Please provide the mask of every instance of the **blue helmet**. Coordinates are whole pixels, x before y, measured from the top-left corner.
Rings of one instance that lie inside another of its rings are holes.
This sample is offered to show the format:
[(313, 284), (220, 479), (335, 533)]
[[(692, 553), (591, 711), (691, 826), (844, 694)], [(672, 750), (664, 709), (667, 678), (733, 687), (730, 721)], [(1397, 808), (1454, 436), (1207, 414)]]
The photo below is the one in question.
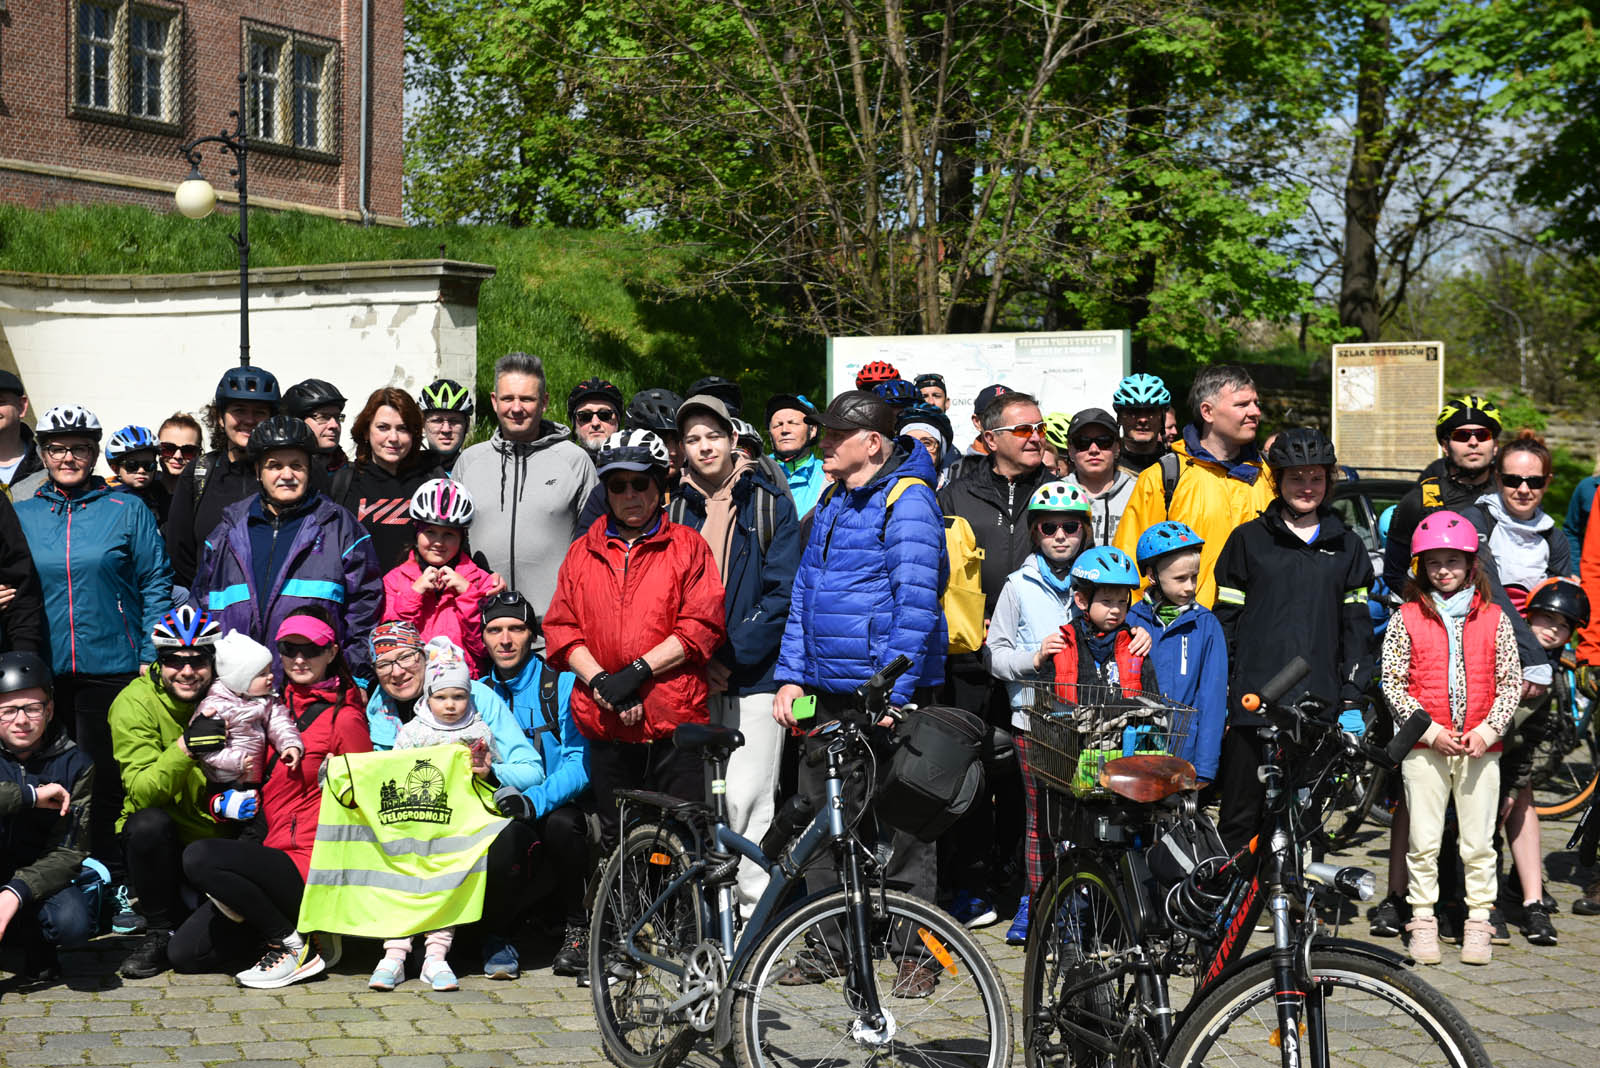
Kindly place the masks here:
[(1378, 515), (1377, 524), (1377, 534), (1380, 545), (1386, 545), (1393, 516), (1398, 505), (1391, 505)]
[(1073, 563), (1070, 574), (1074, 587), (1090, 589), (1101, 586), (1124, 586), (1136, 588), (1141, 585), (1141, 578), (1132, 559), (1124, 552), (1110, 545), (1090, 549), (1082, 553)]
[(147, 427), (128, 425), (116, 431), (105, 448), (105, 455), (108, 462), (115, 462), (128, 453), (144, 450), (154, 451), (158, 449), (159, 444), (154, 434)]
[(155, 625), (152, 632), (153, 643), (158, 650), (184, 648), (208, 649), (216, 644), (222, 636), (222, 628), (217, 619), (204, 609), (196, 609), (187, 604), (165, 613)]
[(1146, 570), (1160, 557), (1178, 551), (1199, 549), (1206, 543), (1191, 527), (1179, 522), (1168, 520), (1153, 524), (1140, 536), (1136, 548), (1139, 567)]
[(1114, 407), (1150, 407), (1165, 406), (1171, 402), (1171, 394), (1162, 379), (1151, 374), (1138, 373), (1122, 378), (1112, 397)]
[(873, 392), (892, 407), (902, 408), (922, 401), (920, 393), (912, 383), (903, 379), (893, 379), (873, 385)]

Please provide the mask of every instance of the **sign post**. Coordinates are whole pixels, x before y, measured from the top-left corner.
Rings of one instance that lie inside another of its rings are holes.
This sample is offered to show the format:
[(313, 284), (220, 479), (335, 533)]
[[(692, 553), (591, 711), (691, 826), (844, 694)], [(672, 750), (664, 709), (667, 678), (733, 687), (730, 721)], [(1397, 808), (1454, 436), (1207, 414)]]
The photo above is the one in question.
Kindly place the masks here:
[(1439, 457), (1434, 426), (1444, 395), (1444, 344), (1438, 341), (1339, 344), (1332, 346), (1332, 436), (1341, 464), (1351, 465), (1362, 472), (1415, 473)]

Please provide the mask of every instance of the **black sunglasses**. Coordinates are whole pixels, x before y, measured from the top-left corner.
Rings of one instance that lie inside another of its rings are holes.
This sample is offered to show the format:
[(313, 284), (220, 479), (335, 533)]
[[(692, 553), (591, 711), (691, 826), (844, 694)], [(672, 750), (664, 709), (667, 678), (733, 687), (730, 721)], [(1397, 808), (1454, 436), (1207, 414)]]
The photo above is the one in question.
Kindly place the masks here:
[(209, 666), (213, 661), (213, 655), (207, 652), (192, 651), (188, 652), (180, 652), (162, 653), (157, 656), (157, 661), (160, 665), (176, 670), (180, 670), (185, 667), (200, 667)]
[(1075, 450), (1086, 452), (1091, 445), (1103, 451), (1108, 451), (1114, 446), (1116, 439), (1110, 436), (1081, 436), (1070, 439), (1070, 443)]
[(1046, 538), (1053, 536), (1059, 531), (1069, 535), (1079, 532), (1082, 528), (1082, 522), (1074, 517), (1058, 521), (1046, 520), (1038, 522), (1037, 527)]
[(119, 468), (125, 471), (147, 473), (155, 471), (158, 465), (154, 459), (124, 460), (119, 462)]
[(587, 409), (576, 411), (574, 415), (575, 422), (580, 425), (595, 421), (610, 423), (616, 423), (620, 418), (613, 408), (608, 408)]
[(311, 659), (319, 655), (330, 647), (326, 645), (288, 640), (277, 641), (277, 648), (281, 656), (286, 659)]
[(631, 489), (634, 493), (642, 493), (652, 485), (652, 479), (646, 476), (641, 475), (630, 478), (607, 479), (606, 484), (607, 493), (621, 494)]
[(200, 447), (196, 445), (179, 445), (169, 442), (161, 442), (158, 447), (162, 457), (169, 458), (179, 455), (186, 459), (194, 459), (200, 455)]
[(1495, 434), (1487, 428), (1462, 428), (1452, 431), (1451, 438), (1455, 443), (1486, 442), (1493, 440)]
[(1524, 485), (1535, 490), (1545, 489), (1549, 477), (1543, 475), (1531, 476), (1524, 476), (1501, 473), (1499, 477), (1504, 486), (1514, 489)]

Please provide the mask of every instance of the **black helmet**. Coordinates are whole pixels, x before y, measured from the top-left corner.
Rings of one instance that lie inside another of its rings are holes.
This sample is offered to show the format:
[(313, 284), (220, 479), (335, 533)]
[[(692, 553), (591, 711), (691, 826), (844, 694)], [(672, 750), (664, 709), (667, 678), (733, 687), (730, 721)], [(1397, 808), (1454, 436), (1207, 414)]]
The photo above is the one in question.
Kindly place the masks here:
[(1334, 445), (1322, 432), (1312, 428), (1294, 427), (1280, 432), (1268, 450), (1267, 463), (1270, 468), (1277, 469), (1309, 465), (1329, 466), (1337, 463)]
[(1436, 436), (1441, 442), (1462, 426), (1479, 425), (1488, 427), (1497, 438), (1503, 429), (1501, 412), (1491, 400), (1479, 395), (1466, 395), (1448, 400), (1436, 418)]
[(310, 454), (316, 451), (316, 441), (308, 426), (300, 418), (284, 415), (276, 415), (257, 425), (250, 434), (247, 450), (249, 458), (255, 462), (267, 453), (276, 449), (295, 448), (301, 449)]
[(743, 396), (740, 384), (720, 376), (707, 376), (697, 380), (689, 386), (685, 396), (709, 395), (721, 400), (727, 408), (730, 416), (737, 416), (741, 414)]
[(923, 402), (918, 402), (899, 409), (896, 415), (896, 433), (903, 433), (907, 426), (918, 423), (930, 425), (936, 429), (943, 440), (943, 447), (947, 452), (954, 444), (953, 428), (946, 413), (933, 405)]
[(1590, 621), (1590, 602), (1582, 586), (1568, 578), (1554, 577), (1545, 580), (1532, 590), (1526, 605), (1528, 611), (1539, 610), (1561, 615), (1570, 621), (1575, 630), (1587, 627)]
[(14, 651), (0, 654), (0, 693), (12, 693), (23, 689), (39, 688), (49, 695), (53, 692), (53, 677), (50, 669), (42, 659), (34, 653), (25, 651)]
[(765, 408), (766, 418), (769, 424), (776, 412), (787, 409), (800, 411), (803, 415), (815, 417), (816, 413), (815, 405), (803, 394), (778, 393), (771, 396), (768, 400)]
[(234, 367), (225, 372), (218, 384), (215, 395), (215, 402), (219, 408), (224, 408), (231, 400), (266, 404), (276, 409), (281, 399), (278, 381), (269, 371), (256, 367)]
[(678, 434), (676, 414), (684, 399), (669, 390), (658, 388), (651, 388), (638, 391), (630, 401), (625, 414), (628, 427), (634, 429), (649, 429), (658, 433), (667, 432)]
[(592, 377), (580, 382), (570, 391), (567, 402), (567, 415), (571, 418), (583, 400), (590, 397), (598, 397), (611, 404), (620, 415), (624, 406), (623, 396), (617, 386), (604, 378)]
[(452, 380), (440, 378), (421, 390), (420, 397), (420, 407), (423, 412), (440, 411), (459, 412), (470, 419), (474, 411), (474, 402), (471, 389)]
[(283, 410), (287, 415), (303, 419), (318, 408), (331, 404), (343, 405), (348, 401), (331, 383), (320, 379), (310, 378), (296, 384), (288, 389), (283, 395), (282, 404)]

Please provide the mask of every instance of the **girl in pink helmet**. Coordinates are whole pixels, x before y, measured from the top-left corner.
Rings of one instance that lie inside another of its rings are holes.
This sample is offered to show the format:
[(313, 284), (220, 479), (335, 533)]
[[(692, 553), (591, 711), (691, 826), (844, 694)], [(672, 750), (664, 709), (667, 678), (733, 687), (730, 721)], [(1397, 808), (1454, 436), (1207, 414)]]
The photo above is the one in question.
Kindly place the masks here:
[(471, 495), (462, 484), (446, 477), (427, 481), (416, 489), (409, 505), (414, 531), (413, 545), (400, 565), (385, 574), (385, 620), (403, 620), (415, 626), (424, 639), (445, 636), (465, 652), (471, 678), (479, 677), (487, 660), (479, 616), (479, 602), (496, 588), (496, 577), (474, 563), (469, 554), (467, 535), (475, 510)]
[(1521, 670), (1511, 622), (1490, 599), (1487, 575), (1478, 565), (1478, 531), (1468, 519), (1447, 509), (1427, 515), (1414, 531), (1412, 546), (1415, 556), (1403, 606), (1388, 629), (1383, 646), (1382, 685), (1398, 724), (1421, 708), (1434, 722), (1401, 767), (1410, 822), (1408, 898), (1414, 917), (1407, 925), (1412, 956), (1422, 964), (1441, 962), (1437, 917), (1439, 853), (1448, 803), (1456, 803), (1467, 912), (1461, 943), (1463, 964), (1490, 963), (1492, 927), (1489, 917), (1498, 886), (1492, 838), (1497, 816), (1501, 738), (1508, 729), (1520, 696)]

